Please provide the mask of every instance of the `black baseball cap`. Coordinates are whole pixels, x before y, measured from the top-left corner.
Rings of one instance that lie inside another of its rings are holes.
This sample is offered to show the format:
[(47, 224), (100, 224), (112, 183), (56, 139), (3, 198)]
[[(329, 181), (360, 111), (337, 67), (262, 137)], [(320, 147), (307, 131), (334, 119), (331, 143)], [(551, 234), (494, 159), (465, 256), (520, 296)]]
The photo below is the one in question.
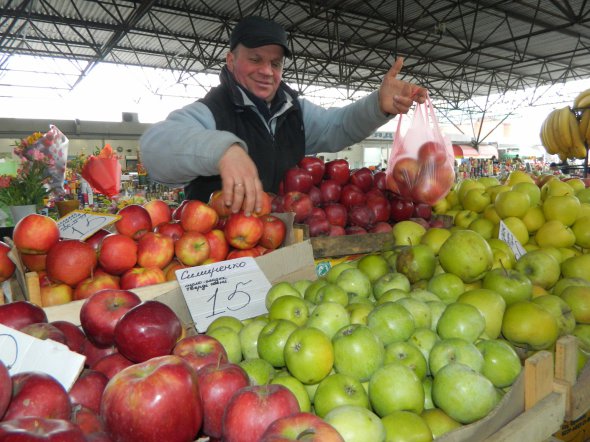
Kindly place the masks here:
[(273, 44), (282, 46), (286, 57), (291, 57), (291, 52), (288, 47), (287, 34), (281, 25), (271, 20), (256, 16), (250, 16), (244, 18), (237, 23), (230, 36), (230, 50), (232, 50), (240, 43), (249, 48), (254, 48)]

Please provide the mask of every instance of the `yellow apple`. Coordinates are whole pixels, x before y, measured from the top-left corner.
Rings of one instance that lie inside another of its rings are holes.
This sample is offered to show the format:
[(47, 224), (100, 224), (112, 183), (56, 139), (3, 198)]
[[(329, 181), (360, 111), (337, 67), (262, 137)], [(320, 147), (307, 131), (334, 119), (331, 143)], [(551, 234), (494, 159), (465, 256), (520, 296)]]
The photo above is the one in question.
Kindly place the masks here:
[(585, 188), (577, 190), (575, 194), (578, 199), (579, 199), (581, 203), (590, 203), (590, 187), (586, 188)]
[(448, 202), (451, 207), (458, 206), (459, 204), (458, 194), (456, 190), (454, 189), (450, 191), (449, 191), (445, 198)]
[(430, 227), (421, 238), (420, 241), (421, 244), (426, 244), (434, 251), (435, 255), (438, 255), (438, 252), (441, 246), (451, 234), (450, 230), (444, 228)]
[(509, 217), (517, 217), (519, 218), (523, 216), (531, 205), (530, 202), (530, 198), (527, 194), (517, 191), (511, 190), (506, 192), (502, 192), (497, 195), (494, 201), (494, 205), (499, 217), (503, 219)]
[(565, 182), (558, 179), (552, 179), (545, 183), (541, 188), (541, 200), (544, 201), (550, 196), (567, 195), (574, 195), (574, 191), (572, 187)]
[(550, 195), (545, 200), (542, 206), (544, 215), (546, 220), (558, 220), (567, 226), (571, 226), (577, 218), (580, 208), (580, 203), (577, 197), (570, 195)]
[(531, 182), (519, 182), (512, 186), (512, 190), (528, 194), (530, 201), (530, 206), (533, 207), (537, 206), (539, 204), (541, 196), (541, 191), (539, 187), (535, 183)]
[(475, 188), (485, 189), (485, 186), (481, 183), (477, 182), (476, 180), (471, 178), (467, 178), (460, 183), (457, 192), (458, 200), (459, 204), (463, 205), (463, 199), (468, 190)]
[(582, 255), (572, 257), (565, 260), (561, 263), (561, 268), (562, 274), (564, 278), (583, 278), (588, 279), (588, 275), (590, 275), (590, 254), (580, 254)]
[(571, 178), (565, 181), (568, 185), (569, 185), (574, 189), (574, 193), (586, 187), (583, 180), (579, 178)]
[(519, 182), (529, 182), (534, 183), (534, 181), (531, 175), (530, 175), (526, 172), (519, 170), (513, 170), (509, 175), (507, 181), (507, 183), (510, 187)]
[(578, 212), (578, 217), (585, 216), (590, 216), (590, 202), (581, 202), (580, 209), (579, 214)]
[(546, 221), (545, 216), (541, 207), (537, 206), (534, 206), (529, 208), (521, 219), (524, 223), (529, 233), (535, 233)]
[(486, 240), (492, 238), (495, 230), (496, 224), (486, 218), (479, 217), (470, 223), (468, 227), (469, 229), (477, 232), (483, 236)]
[(574, 247), (560, 247), (558, 249), (562, 255), (562, 259), (561, 262), (573, 256), (578, 256), (582, 254), (582, 251)]
[(449, 203), (448, 199), (444, 198), (443, 198), (436, 202), (433, 206), (433, 212), (437, 214), (445, 214), (451, 207), (450, 203)]
[(547, 247), (551, 246), (560, 248), (563, 247), (567, 248), (574, 245), (576, 239), (575, 235), (571, 229), (560, 221), (556, 220), (550, 220), (540, 227), (535, 234), (535, 240), (540, 247)]
[(544, 288), (540, 286), (532, 284), (532, 299), (533, 299), (550, 294), (551, 293)]
[(486, 188), (500, 184), (500, 182), (497, 177), (484, 176), (482, 177), (477, 178), (477, 181), (483, 184)]
[(493, 186), (486, 188), (486, 191), (490, 196), (491, 201), (495, 201), (496, 196), (500, 193), (512, 190), (510, 186), (504, 184), (500, 184), (500, 185)]
[(495, 224), (499, 224), (500, 220), (500, 218), (494, 206), (494, 204), (490, 204), (484, 209), (483, 214), (482, 214), (484, 218), (488, 219), (494, 223)]
[(503, 265), (507, 268), (511, 268), (515, 265), (516, 259), (514, 253), (508, 244), (502, 240), (495, 238), (488, 239), (488, 243), (492, 249), (495, 257), (497, 251), (499, 256), (503, 261)]
[(590, 248), (590, 216), (584, 216), (575, 220), (575, 221), (571, 227), (576, 239), (575, 244), (580, 247), (586, 249)]
[[(529, 233), (527, 228), (525, 224), (521, 219), (517, 217), (511, 216), (502, 220), (508, 228), (517, 239), (520, 243), (522, 245), (526, 244), (529, 240)], [(496, 233), (495, 238), (499, 237)]]
[(519, 301), (507, 307), (503, 320), (502, 329), (502, 333), (505, 338), (515, 346), (522, 347), (526, 349), (539, 350), (551, 348), (559, 336), (559, 326), (554, 316), (543, 307), (531, 301)]
[(485, 208), (485, 207), (491, 203), (490, 196), (484, 189), (474, 187), (468, 190), (465, 194), (462, 202), (464, 209), (474, 211), (472, 212), (481, 213)]
[(454, 225), (459, 227), (466, 228), (471, 224), (471, 222), (478, 218), (478, 214), (476, 212), (469, 210), (465, 209), (460, 211), (455, 215), (454, 220)]

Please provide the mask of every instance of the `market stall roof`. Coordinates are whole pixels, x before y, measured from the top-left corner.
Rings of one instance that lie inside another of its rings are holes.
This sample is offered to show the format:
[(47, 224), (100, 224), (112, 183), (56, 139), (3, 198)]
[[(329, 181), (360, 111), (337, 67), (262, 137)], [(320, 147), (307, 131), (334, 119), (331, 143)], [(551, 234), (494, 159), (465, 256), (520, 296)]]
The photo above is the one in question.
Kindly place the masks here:
[[(76, 87), (99, 62), (175, 70), (179, 83), (194, 81), (195, 72), (217, 73), (224, 64), (230, 31), (241, 16), (260, 15), (275, 19), (288, 30), (293, 58), (286, 63), (285, 79), (305, 94), (313, 87), (341, 87), (347, 99), (376, 89), (396, 55), (406, 58), (402, 77), (428, 87), (439, 111), (451, 115), (457, 111), (469, 115), (485, 113), (488, 103), (472, 103), (473, 98), (563, 83), (573, 79), (590, 78), (590, 2), (583, 0), (542, 1), (434, 0), (329, 0), (306, 2), (295, 0), (167, 0), (62, 0), (57, 2), (23, 0), (0, 2), (0, 48), (3, 80), (0, 84), (0, 95), (9, 97), (24, 87), (33, 93), (43, 87), (51, 87), (63, 92)], [(23, 54), (67, 60), (71, 63), (69, 71), (54, 71), (50, 63), (39, 63), (38, 71), (53, 74), (52, 84), (39, 84), (39, 77), (10, 61), (13, 56)], [(534, 100), (553, 100), (552, 95), (542, 92)]]
[(457, 144), (453, 144), (453, 149), (455, 157), (456, 158), (464, 158), (479, 157), (480, 155), (478, 151), (476, 149), (469, 145), (461, 144), (462, 145)]

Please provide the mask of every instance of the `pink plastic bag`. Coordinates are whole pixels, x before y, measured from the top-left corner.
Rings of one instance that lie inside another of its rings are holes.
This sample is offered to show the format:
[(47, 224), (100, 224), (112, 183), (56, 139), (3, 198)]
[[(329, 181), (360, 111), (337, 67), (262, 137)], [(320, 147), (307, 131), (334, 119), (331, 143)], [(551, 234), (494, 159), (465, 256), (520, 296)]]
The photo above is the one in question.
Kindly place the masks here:
[(402, 137), (401, 132), (402, 115), (399, 116), (397, 129), (386, 172), (387, 178), (387, 187), (404, 198), (417, 202), (433, 205), (447, 195), (455, 181), (454, 162), (454, 154), (450, 141), (441, 133), (431, 100), (427, 97), (425, 104), (417, 104), (410, 127)]
[(69, 140), (55, 125), (51, 124), (48, 132), (43, 135), (43, 137), (38, 140), (33, 147), (37, 149), (51, 159), (48, 171), (50, 178), (48, 183), (49, 191), (58, 196), (65, 193), (64, 187), (65, 171), (68, 154), (68, 150)]

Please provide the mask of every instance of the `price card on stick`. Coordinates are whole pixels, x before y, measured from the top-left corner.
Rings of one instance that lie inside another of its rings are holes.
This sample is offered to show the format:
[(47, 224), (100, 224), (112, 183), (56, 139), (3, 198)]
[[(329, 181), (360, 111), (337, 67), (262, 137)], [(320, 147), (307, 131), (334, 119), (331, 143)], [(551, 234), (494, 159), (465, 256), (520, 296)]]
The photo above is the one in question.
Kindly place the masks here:
[(119, 215), (93, 212), (87, 211), (76, 210), (69, 213), (57, 221), (59, 231), (62, 238), (84, 240), (91, 236), (99, 230), (104, 228), (114, 223), (122, 217)]
[(505, 221), (500, 220), (499, 237), (502, 240), (507, 243), (513, 252), (517, 261), (522, 255), (526, 254), (526, 251), (518, 239), (514, 235), (508, 227), (504, 222)]
[(42, 372), (51, 375), (68, 391), (76, 380), (84, 367), (85, 356), (69, 350), (67, 346), (49, 339), (42, 340), (0, 324), (0, 359), (7, 367), (11, 376), (18, 373), (34, 371)]
[(205, 332), (208, 326), (219, 316), (233, 316), (241, 320), (249, 318), (266, 313), (265, 300), (267, 292), (272, 286), (254, 259), (250, 257), (246, 257), (206, 265), (176, 270), (175, 274), (198, 332)]

